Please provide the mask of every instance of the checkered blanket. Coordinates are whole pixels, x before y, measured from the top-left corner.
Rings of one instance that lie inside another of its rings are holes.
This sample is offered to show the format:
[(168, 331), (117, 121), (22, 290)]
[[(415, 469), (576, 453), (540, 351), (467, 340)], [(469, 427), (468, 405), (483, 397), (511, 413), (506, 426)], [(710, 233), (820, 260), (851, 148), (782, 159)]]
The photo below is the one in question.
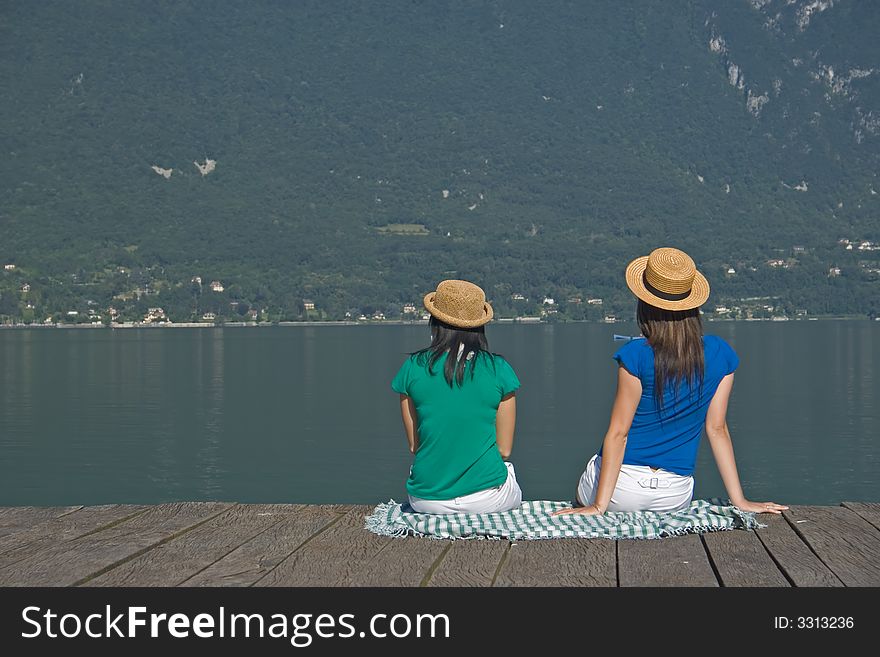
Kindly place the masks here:
[(651, 539), (684, 534), (736, 529), (750, 529), (761, 527), (753, 513), (742, 511), (723, 500), (694, 500), (689, 508), (678, 512), (611, 512), (601, 515), (575, 515), (551, 516), (551, 512), (570, 507), (570, 503), (553, 501), (524, 501), (519, 508), (503, 513), (434, 515), (413, 512), (409, 506), (396, 503), (392, 500), (376, 507), (371, 515), (365, 517), (367, 529), (378, 535), (400, 537), (410, 535), (444, 539), (503, 539), (518, 540), (566, 538)]

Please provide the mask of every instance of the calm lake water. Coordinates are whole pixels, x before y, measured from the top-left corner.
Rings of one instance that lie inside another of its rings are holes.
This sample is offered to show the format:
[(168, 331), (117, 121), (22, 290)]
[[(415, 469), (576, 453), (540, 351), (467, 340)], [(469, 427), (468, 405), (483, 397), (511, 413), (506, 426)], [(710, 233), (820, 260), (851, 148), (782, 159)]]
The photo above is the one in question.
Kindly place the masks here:
[[(50, 505), (212, 500), (250, 502), (371, 503), (402, 498), (410, 459), (390, 381), (407, 353), (426, 345), (429, 335), (426, 325), (130, 330), (0, 330), (0, 505)], [(727, 339), (742, 357), (728, 416), (743, 484), (749, 497), (786, 503), (835, 504), (843, 500), (880, 500), (880, 323), (848, 321), (772, 323), (708, 323), (706, 329)], [(518, 421), (513, 458), (527, 499), (570, 499), (584, 462), (598, 449), (607, 426), (615, 379), (613, 333), (637, 334), (634, 324), (502, 325), (488, 326), (489, 346), (512, 362), (523, 384), (518, 394)], [(696, 496), (725, 495), (705, 439), (698, 460)]]

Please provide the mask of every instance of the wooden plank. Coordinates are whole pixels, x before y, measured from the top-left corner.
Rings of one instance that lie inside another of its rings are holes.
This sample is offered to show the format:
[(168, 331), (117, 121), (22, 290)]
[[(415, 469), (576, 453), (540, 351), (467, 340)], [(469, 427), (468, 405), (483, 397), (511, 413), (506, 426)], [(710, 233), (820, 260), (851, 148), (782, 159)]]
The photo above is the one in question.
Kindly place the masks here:
[(0, 507), (0, 527), (4, 527), (8, 520), (18, 517), (39, 517), (43, 519), (53, 518), (82, 508), (82, 505), (74, 505), (70, 506), (12, 506)]
[(846, 586), (880, 586), (880, 531), (849, 508), (841, 507), (815, 507), (793, 506), (785, 514), (790, 523), (816, 554)]
[(284, 560), (256, 582), (254, 586), (337, 586), (359, 567), (360, 562), (370, 559), (387, 546), (390, 539), (381, 538), (364, 529), (364, 517), (372, 511), (374, 507), (362, 506), (353, 506), (341, 519)]
[(259, 580), (300, 547), (310, 538), (340, 518), (341, 514), (331, 509), (311, 506), (292, 514), (251, 539), (180, 584), (187, 587), (204, 586), (250, 586)]
[(375, 507), (363, 505), (341, 504), (313, 504), (308, 507), (326, 510), (333, 511), (339, 514), (343, 514), (362, 509), (366, 509), (365, 516), (372, 512)]
[(446, 554), (435, 568), (426, 585), (432, 587), (485, 587), (492, 586), (499, 566), (510, 546), (509, 540), (458, 540), (452, 542)]
[(228, 503), (205, 502), (201, 503), (171, 503), (154, 506), (130, 519), (97, 532), (75, 539), (43, 547), (24, 559), (0, 569), (0, 586), (66, 586), (78, 584), (150, 549), (206, 521), (230, 507)]
[(212, 564), (257, 535), (303, 508), (301, 505), (268, 505), (237, 505), (213, 518), (197, 528), (123, 563), (88, 582), (87, 586), (176, 586)]
[(502, 565), (496, 578), (495, 586), (553, 586), (570, 587), (575, 586), (610, 587), (617, 586), (615, 542), (607, 539), (553, 539), (516, 542), (512, 543), (506, 559)]
[(880, 503), (843, 502), (842, 505), (854, 512), (880, 531)]
[(103, 505), (81, 508), (71, 513), (40, 522), (28, 529), (0, 537), (0, 568), (3, 568), (43, 550), (56, 547), (60, 543), (77, 539), (91, 532), (98, 531), (146, 510), (147, 506), (135, 505)]
[(820, 559), (811, 551), (809, 547), (782, 516), (763, 513), (758, 519), (768, 527), (756, 530), (756, 535), (790, 581), (797, 587), (842, 587), (842, 583)]
[(331, 527), (317, 536), (291, 555), (257, 582), (255, 586), (419, 586), (430, 570), (434, 562), (448, 546), (449, 542), (415, 537), (400, 538), (380, 537), (366, 530), (364, 526), (364, 517), (372, 511), (373, 507), (362, 506), (353, 508)]
[(21, 531), (29, 529), (40, 522), (57, 518), (62, 515), (76, 511), (82, 508), (81, 506), (60, 506), (46, 507), (25, 506), (21, 507), (0, 507), (0, 537)]
[(617, 542), (618, 571), (619, 585), (623, 587), (717, 587), (719, 584), (710, 564), (704, 545), (698, 535), (684, 535), (655, 540), (621, 540)]
[(791, 585), (773, 561), (761, 542), (753, 531), (731, 530), (703, 534), (702, 538), (722, 585), (726, 587), (787, 587)]
[(368, 506), (232, 505), (217, 503), (185, 503), (154, 506), (110, 505), (91, 507), (0, 507), (0, 585), (93, 585), (278, 586), (615, 586), (657, 586), (716, 585), (713, 565), (723, 586), (804, 586), (879, 585), (880, 577), (880, 504), (848, 502), (839, 507), (793, 507), (784, 517), (760, 516), (768, 526), (755, 532), (733, 531), (649, 541), (621, 541), (565, 539), (511, 543), (504, 541), (440, 541), (416, 538), (392, 539), (373, 535), (364, 528), (363, 519), (373, 508)]

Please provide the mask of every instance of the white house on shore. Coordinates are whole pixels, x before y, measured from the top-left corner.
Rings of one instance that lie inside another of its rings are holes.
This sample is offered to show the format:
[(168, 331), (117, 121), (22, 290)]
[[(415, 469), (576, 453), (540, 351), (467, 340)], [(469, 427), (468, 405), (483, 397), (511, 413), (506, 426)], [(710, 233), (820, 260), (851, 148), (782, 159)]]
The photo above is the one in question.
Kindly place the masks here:
[(160, 307), (151, 307), (145, 315), (143, 319), (144, 323), (152, 323), (167, 322), (169, 321), (164, 310)]

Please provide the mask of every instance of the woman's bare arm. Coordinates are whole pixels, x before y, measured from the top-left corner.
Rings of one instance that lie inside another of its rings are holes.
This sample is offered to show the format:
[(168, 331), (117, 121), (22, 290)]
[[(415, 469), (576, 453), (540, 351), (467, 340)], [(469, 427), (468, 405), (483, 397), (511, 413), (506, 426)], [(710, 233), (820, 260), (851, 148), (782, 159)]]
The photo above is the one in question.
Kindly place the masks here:
[(739, 478), (730, 434), (726, 419), (726, 415), (734, 378), (734, 374), (730, 373), (723, 378), (710, 403), (706, 419), (705, 429), (718, 469), (732, 504), (747, 511), (779, 514), (789, 507), (770, 502), (757, 503), (749, 501), (745, 498)]
[(609, 425), (603, 442), (600, 472), (595, 502), (589, 506), (559, 511), (555, 515), (604, 513), (610, 502), (620, 471), (625, 450), (626, 439), (642, 393), (642, 387), (639, 379), (621, 366), (618, 369), (618, 385)]
[(419, 441), (417, 429), (417, 419), (415, 407), (411, 398), (404, 394), (400, 394), (400, 399), (401, 415), (409, 446), (410, 452), (415, 454), (419, 445)]
[(496, 418), (496, 442), (500, 453), (503, 459), (508, 459), (512, 451), (516, 418), (516, 407), (515, 392), (510, 394), (502, 398), (497, 411)]

